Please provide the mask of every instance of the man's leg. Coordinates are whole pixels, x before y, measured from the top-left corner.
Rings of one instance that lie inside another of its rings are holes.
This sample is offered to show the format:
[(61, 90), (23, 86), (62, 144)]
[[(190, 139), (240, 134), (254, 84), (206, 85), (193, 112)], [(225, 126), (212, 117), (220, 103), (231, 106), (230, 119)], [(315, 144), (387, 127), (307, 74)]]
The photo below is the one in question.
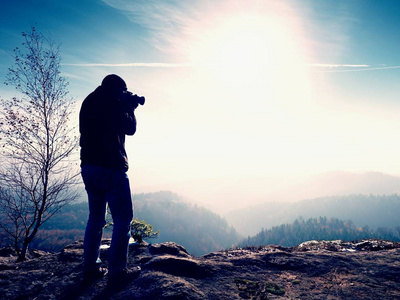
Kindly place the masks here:
[(112, 240), (109, 252), (108, 262), (109, 272), (110, 276), (116, 274), (122, 271), (126, 268), (127, 264), (128, 247), (130, 235), (130, 223), (133, 217), (133, 209), (128, 176), (125, 172), (115, 171), (113, 174), (113, 189), (107, 195), (107, 199), (112, 216), (114, 225), (113, 227)]
[(82, 168), (82, 175), (88, 195), (89, 211), (89, 216), (85, 232), (84, 243), (84, 268), (85, 272), (95, 272), (99, 270), (100, 265), (97, 261), (99, 257), (99, 251), (103, 230), (106, 223), (105, 219), (106, 205), (106, 200), (101, 187), (97, 186), (99, 183), (99, 177), (104, 176), (104, 174), (100, 174), (98, 168), (89, 166)]

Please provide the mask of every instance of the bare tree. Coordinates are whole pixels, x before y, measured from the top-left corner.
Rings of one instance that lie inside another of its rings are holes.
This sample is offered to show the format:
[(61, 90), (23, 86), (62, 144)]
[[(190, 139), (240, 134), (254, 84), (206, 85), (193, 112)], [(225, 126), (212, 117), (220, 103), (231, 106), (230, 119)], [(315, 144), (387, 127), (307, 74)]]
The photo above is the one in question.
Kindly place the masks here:
[(77, 137), (73, 135), (74, 128), (70, 126), (70, 117), (73, 110), (73, 102), (68, 96), (66, 78), (60, 75), (60, 45), (37, 31), (32, 27), (28, 33), (22, 33), (24, 40), (21, 49), (15, 48), (11, 55), (14, 59), (14, 65), (9, 68), (5, 84), (15, 87), (21, 96), (7, 100), (1, 99), (2, 112), (1, 110), (0, 134), (2, 150), (2, 159), (0, 167), (0, 227), (2, 234), (11, 239), (15, 248), (19, 255), (19, 260), (24, 260), (30, 243), (42, 225), (65, 205), (77, 197), (75, 186), (78, 179), (78, 175), (73, 158), (74, 151), (77, 147)]

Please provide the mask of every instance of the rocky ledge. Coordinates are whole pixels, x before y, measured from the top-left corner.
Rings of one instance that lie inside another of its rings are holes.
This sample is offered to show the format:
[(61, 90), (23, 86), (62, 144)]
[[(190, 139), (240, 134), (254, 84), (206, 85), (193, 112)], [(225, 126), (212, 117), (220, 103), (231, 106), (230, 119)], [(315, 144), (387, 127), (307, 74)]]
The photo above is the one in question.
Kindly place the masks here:
[[(16, 263), (12, 251), (5, 249), (0, 250), (0, 294), (3, 299), (182, 299), (361, 299), (400, 299), (400, 244), (386, 241), (366, 240), (357, 242), (327, 241), (311, 241), (292, 248), (269, 246), (230, 250), (211, 253), (200, 257), (193, 257), (181, 246), (173, 242), (150, 245), (130, 245), (129, 265), (142, 267), (140, 275), (123, 288), (117, 290), (109, 288), (107, 284), (107, 276), (89, 285), (82, 284), (82, 242), (77, 242), (63, 249), (61, 253), (56, 254), (36, 252), (33, 258), (21, 263)], [(106, 245), (100, 254), (106, 266), (108, 250)]]

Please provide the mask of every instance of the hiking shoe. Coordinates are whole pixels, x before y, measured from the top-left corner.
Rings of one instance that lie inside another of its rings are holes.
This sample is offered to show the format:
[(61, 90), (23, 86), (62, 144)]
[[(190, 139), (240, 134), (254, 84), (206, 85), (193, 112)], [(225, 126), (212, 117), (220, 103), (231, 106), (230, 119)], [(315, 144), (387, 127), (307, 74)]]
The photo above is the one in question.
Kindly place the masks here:
[(83, 281), (89, 283), (104, 277), (108, 272), (107, 268), (99, 268), (95, 270), (84, 271), (83, 274)]
[(124, 269), (123, 271), (113, 274), (109, 274), (108, 285), (112, 288), (118, 288), (123, 287), (127, 285), (132, 281), (140, 276), (141, 270), (140, 266), (136, 266), (136, 267), (128, 269)]

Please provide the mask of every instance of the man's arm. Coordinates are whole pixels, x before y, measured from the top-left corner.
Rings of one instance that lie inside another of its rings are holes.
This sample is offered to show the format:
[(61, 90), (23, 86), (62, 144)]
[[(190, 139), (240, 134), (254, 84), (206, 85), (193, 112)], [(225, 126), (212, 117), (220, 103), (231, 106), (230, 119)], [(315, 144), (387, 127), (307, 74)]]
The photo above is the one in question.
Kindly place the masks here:
[(129, 108), (123, 117), (123, 129), (125, 134), (128, 135), (134, 135), (136, 131), (136, 128), (137, 124), (134, 112), (135, 109)]

